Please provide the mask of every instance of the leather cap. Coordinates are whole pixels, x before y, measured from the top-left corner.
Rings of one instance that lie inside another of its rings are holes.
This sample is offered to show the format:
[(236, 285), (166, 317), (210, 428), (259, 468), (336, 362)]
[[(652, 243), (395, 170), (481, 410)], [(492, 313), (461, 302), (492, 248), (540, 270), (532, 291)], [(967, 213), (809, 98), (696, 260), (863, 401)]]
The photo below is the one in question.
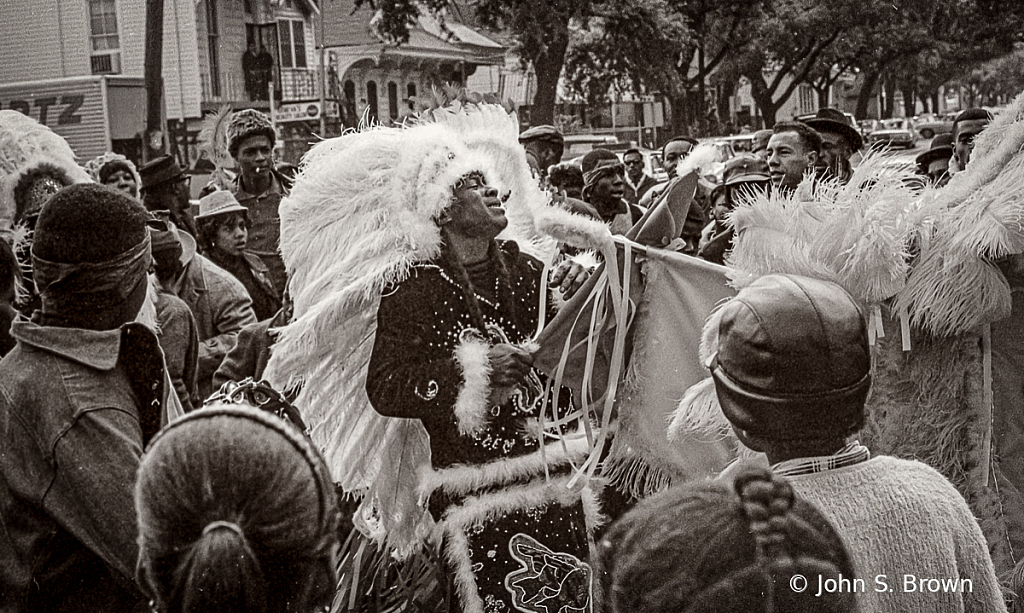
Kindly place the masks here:
[(769, 440), (831, 440), (847, 436), (862, 427), (864, 420), (864, 405), (870, 386), (871, 361), (866, 322), (857, 304), (845, 290), (834, 283), (793, 275), (767, 275), (755, 281), (724, 306), (719, 327), (719, 349), (711, 367), (721, 408), (731, 424), (753, 435)]
[(142, 182), (142, 189), (148, 189), (172, 181), (178, 180), (184, 177), (184, 173), (174, 160), (172, 156), (167, 155), (152, 160), (143, 165), (139, 170)]

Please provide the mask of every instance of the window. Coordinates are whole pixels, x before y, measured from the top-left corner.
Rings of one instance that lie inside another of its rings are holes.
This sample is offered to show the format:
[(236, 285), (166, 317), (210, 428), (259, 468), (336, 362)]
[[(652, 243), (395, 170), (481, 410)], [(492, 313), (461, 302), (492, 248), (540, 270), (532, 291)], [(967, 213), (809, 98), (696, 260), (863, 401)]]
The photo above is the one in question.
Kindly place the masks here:
[(373, 122), (378, 121), (378, 99), (377, 84), (373, 81), (369, 81), (366, 86), (367, 92), (367, 98), (368, 118)]
[(91, 68), (93, 74), (120, 73), (120, 64), (119, 41), (115, 0), (89, 0), (89, 11), (91, 35)]
[(304, 23), (300, 20), (279, 20), (278, 25), (280, 48), (280, 60), (282, 68), (307, 68)]
[(219, 63), (219, 26), (217, 10), (215, 0), (206, 0), (206, 11), (207, 43), (209, 59), (210, 79), (210, 93), (212, 97), (221, 97), (221, 89)]
[(409, 110), (415, 110), (416, 84), (410, 82), (407, 86), (407, 103)]
[(397, 119), (399, 114), (398, 107), (398, 91), (397, 84), (393, 82), (389, 82), (388, 87), (388, 93), (389, 115), (391, 119)]

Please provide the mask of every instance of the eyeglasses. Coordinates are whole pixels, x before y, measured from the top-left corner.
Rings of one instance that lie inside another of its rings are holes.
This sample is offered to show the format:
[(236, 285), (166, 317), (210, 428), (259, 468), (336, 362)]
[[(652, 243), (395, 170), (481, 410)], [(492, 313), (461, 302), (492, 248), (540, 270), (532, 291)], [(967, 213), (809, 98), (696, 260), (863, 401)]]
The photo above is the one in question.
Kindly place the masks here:
[(625, 162), (624, 160), (624, 165), (629, 166), (642, 166), (643, 164), (643, 160), (626, 160)]

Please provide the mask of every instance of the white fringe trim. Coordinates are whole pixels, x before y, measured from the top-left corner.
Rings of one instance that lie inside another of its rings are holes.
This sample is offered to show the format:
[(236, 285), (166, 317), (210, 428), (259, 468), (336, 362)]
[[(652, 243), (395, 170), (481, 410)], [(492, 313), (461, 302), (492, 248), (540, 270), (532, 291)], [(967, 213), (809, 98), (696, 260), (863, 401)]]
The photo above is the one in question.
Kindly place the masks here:
[(463, 383), (459, 391), (454, 408), (456, 418), (460, 434), (467, 436), (473, 436), (483, 431), (487, 424), (488, 406), (488, 398), (490, 391), (490, 377), (491, 369), (488, 356), (489, 346), (485, 341), (468, 337), (462, 340), (455, 351), (455, 356), (463, 374)]
[(436, 470), (428, 467), (421, 471), (419, 490), (421, 499), (425, 499), (434, 491), (440, 489), (451, 496), (459, 496), (467, 494), (486, 486), (505, 484), (527, 477), (544, 474), (545, 467), (551, 468), (585, 460), (589, 453), (588, 440), (581, 435), (579, 438), (567, 439), (564, 448), (561, 441), (549, 443), (542, 454), (540, 450), (528, 455), (511, 458), (503, 458), (481, 465), (472, 466), (462, 465)]
[(553, 502), (563, 506), (570, 506), (578, 501), (582, 502), (588, 532), (593, 529), (589, 524), (592, 518), (599, 521), (601, 517), (596, 494), (587, 487), (576, 490), (567, 487), (570, 476), (552, 479), (549, 484), (541, 481), (480, 496), (467, 498), (463, 504), (450, 509), (440, 524), (446, 538), (445, 556), (454, 573), (455, 585), (464, 613), (484, 613), (483, 603), (478, 594), (477, 584), (472, 570), (467, 531), (474, 526), (497, 518), (502, 515), (516, 510), (542, 506)]
[(687, 389), (682, 399), (670, 418), (667, 435), (670, 442), (678, 442), (689, 436), (703, 439), (719, 440), (730, 432), (731, 427), (720, 406), (714, 381), (710, 376)]
[(538, 230), (560, 241), (579, 248), (590, 249), (600, 252), (608, 250), (613, 244), (611, 232), (606, 223), (553, 207), (548, 207), (537, 216), (537, 224)]

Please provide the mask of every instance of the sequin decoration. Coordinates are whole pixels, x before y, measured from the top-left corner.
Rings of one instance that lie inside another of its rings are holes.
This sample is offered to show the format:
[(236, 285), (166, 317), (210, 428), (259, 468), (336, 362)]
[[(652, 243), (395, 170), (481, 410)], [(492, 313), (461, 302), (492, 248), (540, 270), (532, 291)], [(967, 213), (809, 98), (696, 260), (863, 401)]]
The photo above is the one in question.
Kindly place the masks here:
[(420, 398), (425, 401), (432, 401), (437, 397), (439, 389), (438, 382), (432, 379), (427, 383), (425, 392), (421, 392), (420, 387), (416, 385), (414, 392)]
[(511, 556), (522, 566), (505, 577), (505, 587), (512, 596), (514, 609), (526, 613), (584, 613), (592, 610), (592, 570), (589, 564), (570, 554), (555, 552), (528, 535), (517, 532), (508, 543)]

